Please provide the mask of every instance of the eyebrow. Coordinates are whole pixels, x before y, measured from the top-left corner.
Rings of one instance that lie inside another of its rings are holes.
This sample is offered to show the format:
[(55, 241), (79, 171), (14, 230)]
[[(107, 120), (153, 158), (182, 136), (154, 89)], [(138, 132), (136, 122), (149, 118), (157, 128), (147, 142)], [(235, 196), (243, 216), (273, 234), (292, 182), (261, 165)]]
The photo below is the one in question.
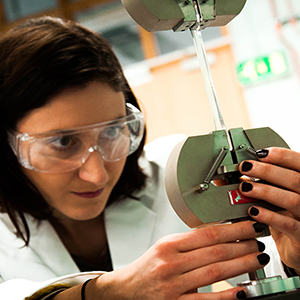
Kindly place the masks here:
[(115, 125), (112, 123), (120, 121), (125, 118), (129, 116), (127, 114), (126, 116), (122, 116), (115, 119), (103, 122), (87, 125), (85, 125), (68, 129), (56, 129), (39, 133), (29, 133), (31, 132), (23, 133), (20, 134), (27, 134), (30, 136), (43, 136), (47, 137), (47, 136), (64, 134), (65, 135), (70, 135), (76, 133), (77, 133), (78, 130), (83, 129), (83, 132), (85, 128), (89, 129), (89, 126), (92, 130), (94, 128), (92, 127), (102, 126), (106, 126)]

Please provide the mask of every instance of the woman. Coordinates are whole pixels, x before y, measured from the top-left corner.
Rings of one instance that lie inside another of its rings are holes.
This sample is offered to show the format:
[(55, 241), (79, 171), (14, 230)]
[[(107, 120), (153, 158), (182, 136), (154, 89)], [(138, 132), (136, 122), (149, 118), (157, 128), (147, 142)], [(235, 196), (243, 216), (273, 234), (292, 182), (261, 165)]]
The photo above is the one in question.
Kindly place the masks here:
[[(250, 221), (232, 225), (217, 226), (189, 231), (174, 214), (165, 195), (163, 178), (164, 166), (168, 153), (178, 141), (178, 137), (161, 140), (143, 149), (145, 139), (143, 117), (138, 108), (138, 104), (111, 49), (101, 36), (74, 23), (48, 17), (30, 20), (8, 32), (0, 41), (0, 74), (1, 154), (3, 158), (0, 173), (0, 204), (1, 208), (0, 231), (0, 273), (3, 282), (0, 286), (0, 299), (53, 299), (57, 300), (72, 299), (245, 299), (247, 292), (241, 287), (217, 293), (207, 294), (196, 294), (196, 288), (221, 280), (259, 269), (269, 263), (269, 255), (262, 253), (264, 246), (255, 240), (264, 228), (262, 224)], [(161, 155), (148, 160), (153, 148), (164, 149)]]

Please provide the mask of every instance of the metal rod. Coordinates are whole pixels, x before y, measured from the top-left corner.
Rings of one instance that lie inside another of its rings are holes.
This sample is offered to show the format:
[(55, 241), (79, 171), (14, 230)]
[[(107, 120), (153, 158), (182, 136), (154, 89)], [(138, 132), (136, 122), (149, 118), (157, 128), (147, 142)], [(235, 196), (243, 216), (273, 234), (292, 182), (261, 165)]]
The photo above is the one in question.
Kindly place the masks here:
[(227, 148), (225, 147), (223, 147), (220, 151), (214, 163), (203, 181), (203, 183), (198, 185), (194, 188), (194, 191), (197, 192), (201, 193), (203, 191), (207, 190), (211, 181), (217, 170), (221, 164), (225, 157), (227, 153)]
[(266, 277), (264, 269), (259, 269), (259, 270), (252, 272), (248, 273), (249, 277), (249, 278), (251, 281), (265, 279)]
[(258, 157), (256, 155), (256, 151), (251, 147), (250, 146), (246, 148), (246, 151), (251, 154), (255, 157)]
[(212, 167), (208, 173), (204, 180), (205, 183), (210, 183), (212, 179), (212, 178), (221, 164), (227, 153), (226, 150), (227, 150), (224, 146), (220, 151)]
[(198, 6), (198, 1), (194, 1), (194, 5), (197, 17), (197, 22), (196, 26), (190, 29), (193, 39), (197, 54), (199, 62), (206, 89), (210, 105), (212, 111), (215, 128), (217, 130), (225, 130), (226, 132), (229, 147), (230, 151), (234, 149), (222, 115), (221, 112), (218, 101), (213, 81), (212, 76), (210, 70), (208, 61), (200, 28), (201, 28), (200, 23), (202, 18), (199, 5)]

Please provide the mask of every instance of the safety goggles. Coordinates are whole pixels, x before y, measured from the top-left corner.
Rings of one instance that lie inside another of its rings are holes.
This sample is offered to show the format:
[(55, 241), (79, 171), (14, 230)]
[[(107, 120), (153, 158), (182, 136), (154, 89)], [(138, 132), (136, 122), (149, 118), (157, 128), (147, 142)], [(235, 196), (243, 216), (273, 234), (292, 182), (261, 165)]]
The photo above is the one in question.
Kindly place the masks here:
[(50, 173), (61, 173), (70, 171), (78, 168), (85, 163), (91, 153), (95, 151), (99, 152), (105, 161), (114, 162), (124, 158), (136, 151), (142, 139), (144, 131), (144, 116), (140, 111), (128, 102), (126, 105), (127, 116), (111, 121), (69, 129), (51, 131), (43, 133), (21, 133), (9, 130), (7, 131), (9, 144), (17, 157), (20, 164), (25, 168), (41, 172)]

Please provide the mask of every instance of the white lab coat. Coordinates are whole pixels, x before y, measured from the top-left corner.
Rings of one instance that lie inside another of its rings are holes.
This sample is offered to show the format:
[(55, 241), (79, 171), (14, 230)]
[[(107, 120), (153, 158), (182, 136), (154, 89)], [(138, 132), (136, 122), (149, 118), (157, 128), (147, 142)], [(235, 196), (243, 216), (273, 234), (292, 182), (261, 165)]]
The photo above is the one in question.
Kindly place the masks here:
[[(169, 234), (187, 231), (189, 229), (175, 214), (167, 198), (164, 185), (164, 168), (170, 152), (173, 148), (183, 137), (178, 135), (161, 138), (146, 146), (145, 158), (141, 159), (141, 165), (150, 178), (146, 188), (135, 195), (141, 200), (127, 199), (113, 204), (105, 209), (105, 223), (113, 267), (115, 270), (125, 267), (146, 252), (158, 239)], [(63, 282), (73, 285), (79, 284), (88, 278), (98, 276), (102, 272), (95, 272), (81, 273), (62, 243), (52, 226), (48, 221), (37, 222), (33, 217), (26, 215), (31, 235), (29, 247), (23, 247), (23, 241), (15, 236), (13, 226), (6, 214), (0, 214), (0, 274), (3, 281), (0, 285), (0, 299), (11, 300), (20, 300), (41, 288), (57, 282)], [(283, 272), (280, 266), (280, 259), (275, 252), (276, 261), (273, 260), (273, 267)]]

